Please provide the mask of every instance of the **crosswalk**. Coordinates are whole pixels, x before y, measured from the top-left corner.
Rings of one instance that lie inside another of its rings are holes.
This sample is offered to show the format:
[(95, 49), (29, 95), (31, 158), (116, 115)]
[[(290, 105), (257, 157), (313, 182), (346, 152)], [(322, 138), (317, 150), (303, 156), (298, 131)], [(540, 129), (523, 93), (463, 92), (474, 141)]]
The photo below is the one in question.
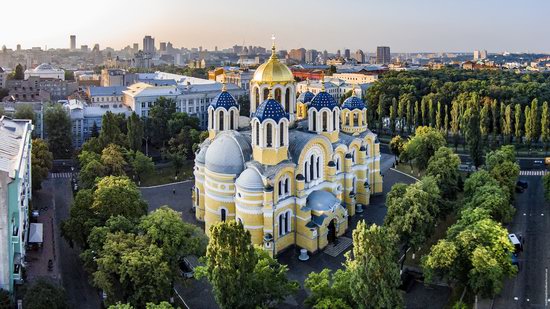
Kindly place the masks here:
[(325, 253), (333, 257), (337, 257), (339, 255), (352, 245), (352, 239), (347, 237), (338, 237), (338, 241), (337, 244), (332, 243), (328, 245), (324, 251), (324, 253)]
[(520, 171), (520, 176), (544, 176), (544, 175), (549, 172), (545, 170), (524, 170)]
[(51, 173), (49, 174), (49, 178), (68, 178), (68, 179), (72, 178), (73, 173), (69, 172), (62, 172), (60, 173)]

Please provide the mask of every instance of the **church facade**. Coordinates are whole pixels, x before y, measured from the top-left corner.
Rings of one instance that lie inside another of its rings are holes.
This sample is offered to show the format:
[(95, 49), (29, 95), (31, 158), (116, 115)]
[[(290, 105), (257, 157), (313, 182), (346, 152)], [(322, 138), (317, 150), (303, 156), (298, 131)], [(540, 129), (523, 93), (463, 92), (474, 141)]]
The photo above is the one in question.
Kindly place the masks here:
[(239, 104), (224, 88), (208, 108), (208, 124), (209, 138), (202, 143), (196, 155), (194, 171), (196, 184), (193, 190), (193, 201), (197, 220), (204, 221), (207, 235), (210, 227), (218, 221), (237, 220), (251, 233), (253, 243), (261, 246), (273, 256), (294, 245), (312, 252), (321, 250), (347, 230), (349, 217), (354, 216), (357, 210), (369, 204), (371, 194), (382, 193), (382, 178), (380, 172), (380, 154), (378, 138), (367, 128), (367, 106), (360, 98), (354, 95), (346, 100), (341, 106), (325, 90), (316, 94), (306, 91), (297, 96), (295, 79), (289, 68), (279, 61), (273, 45), (271, 57), (256, 70), (250, 84), (250, 116), (249, 125), (239, 128)]

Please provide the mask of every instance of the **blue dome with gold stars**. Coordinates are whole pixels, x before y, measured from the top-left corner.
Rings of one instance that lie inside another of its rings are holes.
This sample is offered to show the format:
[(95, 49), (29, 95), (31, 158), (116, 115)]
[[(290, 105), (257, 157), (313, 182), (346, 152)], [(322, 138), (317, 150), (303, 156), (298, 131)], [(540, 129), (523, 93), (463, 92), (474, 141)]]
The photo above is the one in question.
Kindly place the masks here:
[(223, 91), (217, 95), (212, 101), (210, 105), (211, 106), (215, 109), (219, 108), (217, 107), (222, 107), (228, 110), (232, 107), (237, 107), (238, 109), (238, 105), (235, 99), (230, 93), (226, 91)]
[(269, 98), (261, 104), (258, 108), (254, 114), (254, 117), (258, 119), (261, 123), (262, 122), (267, 119), (271, 119), (278, 123), (282, 118), (288, 119), (288, 113), (286, 113), (280, 103), (274, 99)]
[(325, 91), (321, 91), (323, 92), (320, 92), (311, 100), (310, 107), (319, 110), (326, 107), (327, 108), (331, 110), (338, 106), (338, 105), (334, 98), (330, 94)]
[(315, 96), (312, 92), (308, 91), (304, 91), (306, 92), (301, 93), (298, 98), (297, 101), (303, 103), (309, 103)]
[(354, 110), (357, 109), (362, 110), (367, 107), (366, 106), (362, 99), (354, 95), (345, 100), (342, 106), (342, 109)]

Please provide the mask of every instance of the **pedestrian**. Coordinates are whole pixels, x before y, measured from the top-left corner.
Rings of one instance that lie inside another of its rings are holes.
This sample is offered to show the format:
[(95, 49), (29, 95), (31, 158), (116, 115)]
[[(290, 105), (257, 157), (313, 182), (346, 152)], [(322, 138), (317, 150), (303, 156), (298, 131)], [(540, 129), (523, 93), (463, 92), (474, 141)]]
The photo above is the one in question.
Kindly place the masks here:
[(174, 187), (173, 192), (174, 196), (176, 193), (176, 189)]

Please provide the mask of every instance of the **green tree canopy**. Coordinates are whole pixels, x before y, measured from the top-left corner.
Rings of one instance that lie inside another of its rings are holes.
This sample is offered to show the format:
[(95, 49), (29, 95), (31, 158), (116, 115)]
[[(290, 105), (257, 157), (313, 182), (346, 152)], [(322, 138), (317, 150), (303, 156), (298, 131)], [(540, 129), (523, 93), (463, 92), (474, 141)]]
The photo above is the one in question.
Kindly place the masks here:
[(34, 110), (32, 104), (24, 104), (20, 103), (16, 105), (14, 117), (16, 119), (27, 119), (32, 120), (32, 124), (36, 124), (36, 118)]
[(138, 115), (134, 111), (128, 119), (127, 124), (127, 143), (130, 149), (136, 151), (141, 150), (142, 142), (144, 135), (144, 125)]
[(62, 106), (61, 104), (51, 104), (46, 106), (44, 113), (44, 126), (50, 151), (51, 151), (55, 159), (71, 158), (73, 148), (72, 143), (72, 124), (69, 116), (66, 110)]
[(37, 279), (28, 289), (25, 293), (23, 300), (23, 304), (24, 308), (35, 309), (51, 308), (52, 309), (62, 309), (69, 308), (67, 302), (65, 291), (62, 287), (45, 279)]
[(446, 199), (454, 199), (459, 190), (458, 181), (459, 178), (458, 167), (460, 163), (460, 158), (450, 149), (446, 147), (440, 147), (428, 161), (428, 166), (426, 171), (426, 175), (433, 176), (437, 179), (438, 187), (440, 188), (442, 197)]
[(415, 134), (405, 145), (401, 156), (406, 161), (413, 160), (416, 166), (421, 170), (425, 170), (428, 164), (429, 158), (431, 158), (439, 148), (446, 145), (445, 137), (437, 130), (429, 127), (418, 127), (415, 132)]
[(41, 184), (43, 179), (47, 178), (49, 171), (52, 167), (53, 163), (53, 154), (49, 150), (47, 143), (41, 139), (34, 139), (32, 142), (32, 152), (31, 157), (32, 173), (32, 185), (34, 190), (41, 189)]

